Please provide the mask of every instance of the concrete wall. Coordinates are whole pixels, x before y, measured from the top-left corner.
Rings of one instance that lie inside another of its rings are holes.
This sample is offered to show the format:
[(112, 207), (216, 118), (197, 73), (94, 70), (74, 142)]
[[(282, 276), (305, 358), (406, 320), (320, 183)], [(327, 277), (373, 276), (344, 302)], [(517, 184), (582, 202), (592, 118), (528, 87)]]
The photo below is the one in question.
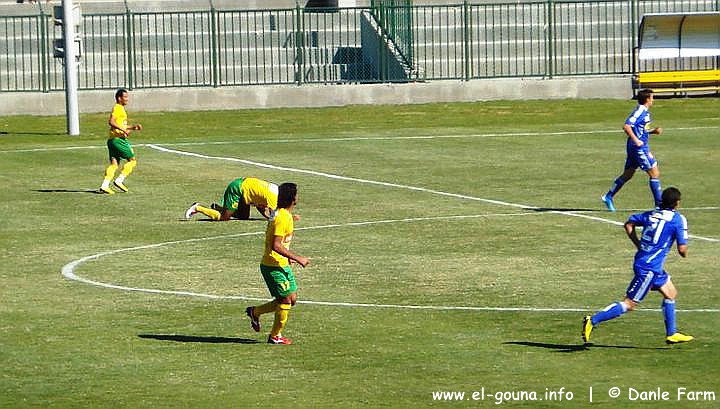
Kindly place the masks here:
[[(439, 81), (423, 83), (347, 85), (257, 86), (213, 88), (187, 88), (139, 90), (131, 91), (131, 110), (135, 112), (145, 111), (218, 110), (278, 108), (285, 107), (321, 107), (372, 104), (407, 104), (441, 102), (463, 102), (506, 99), (510, 100), (531, 99), (576, 99), (596, 98), (629, 99), (632, 95), (629, 76), (609, 76), (605, 77), (576, 77), (552, 79), (493, 79), (464, 82), (458, 81)], [(46, 93), (0, 93), (0, 115), (63, 115), (65, 111), (64, 92)], [(80, 113), (109, 112), (113, 104), (114, 91), (79, 91)]]

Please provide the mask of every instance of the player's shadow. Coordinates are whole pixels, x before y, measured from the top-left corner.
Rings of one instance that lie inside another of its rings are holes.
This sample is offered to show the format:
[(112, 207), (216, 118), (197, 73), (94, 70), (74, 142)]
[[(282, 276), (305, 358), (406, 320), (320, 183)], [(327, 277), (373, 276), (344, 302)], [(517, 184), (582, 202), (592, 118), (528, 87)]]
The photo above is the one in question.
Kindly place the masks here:
[(555, 350), (556, 352), (567, 353), (586, 351), (592, 348), (603, 348), (626, 349), (668, 349), (665, 347), (659, 347), (653, 348), (630, 346), (614, 345), (584, 344), (559, 344), (524, 341), (509, 341), (502, 344), (509, 345), (518, 345)]
[(584, 351), (588, 349), (586, 345), (570, 344), (558, 344), (544, 343), (525, 341), (512, 341), (508, 342), (504, 342), (503, 345), (518, 345), (541, 348), (556, 350), (556, 352), (562, 352), (566, 353)]
[(252, 339), (229, 337), (205, 336), (177, 335), (179, 334), (139, 334), (138, 337), (145, 339), (151, 339), (163, 341), (168, 341), (188, 343), (214, 343), (218, 344), (223, 343), (252, 344), (260, 343), (256, 340)]
[(84, 190), (74, 189), (36, 189), (32, 191), (43, 193), (82, 193), (101, 194), (105, 194), (97, 189), (93, 189), (91, 190), (89, 189)]
[[(252, 218), (242, 220), (240, 219), (230, 218), (232, 219), (225, 221), (228, 222), (233, 222), (231, 221), (237, 222), (258, 221), (267, 221), (266, 219), (262, 218), (256, 218), (250, 217)], [(193, 219), (185, 219), (184, 217), (177, 220), (182, 221), (192, 221), (190, 220), (197, 222), (214, 222), (214, 220), (206, 217)]]

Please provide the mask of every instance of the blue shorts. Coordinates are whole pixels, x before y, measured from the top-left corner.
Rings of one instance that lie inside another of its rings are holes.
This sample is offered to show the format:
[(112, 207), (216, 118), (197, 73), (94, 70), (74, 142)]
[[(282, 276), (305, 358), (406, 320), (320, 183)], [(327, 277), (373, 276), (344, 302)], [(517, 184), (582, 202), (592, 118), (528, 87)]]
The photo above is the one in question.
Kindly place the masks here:
[(627, 298), (639, 303), (643, 300), (650, 290), (656, 290), (663, 286), (671, 277), (665, 271), (655, 272), (634, 267), (635, 276), (630, 283), (626, 291)]
[(656, 166), (657, 162), (654, 157), (650, 154), (649, 150), (641, 149), (627, 151), (627, 156), (625, 165), (625, 169), (635, 169), (640, 168), (646, 172), (655, 166)]

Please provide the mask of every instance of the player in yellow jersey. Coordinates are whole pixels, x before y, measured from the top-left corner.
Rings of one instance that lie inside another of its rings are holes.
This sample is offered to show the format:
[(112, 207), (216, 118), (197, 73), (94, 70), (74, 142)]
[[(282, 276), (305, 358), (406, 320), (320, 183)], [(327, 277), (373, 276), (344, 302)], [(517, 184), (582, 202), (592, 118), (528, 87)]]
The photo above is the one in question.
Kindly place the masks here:
[(250, 318), (252, 329), (259, 333), (261, 328), (259, 318), (262, 314), (274, 312), (274, 323), (268, 338), (268, 344), (292, 344), (291, 340), (283, 336), (282, 332), (287, 322), (290, 310), (295, 304), (297, 300), (297, 286), (290, 264), (297, 263), (304, 268), (310, 263), (310, 259), (299, 255), (290, 250), (290, 245), (293, 238), (294, 220), (292, 213), (298, 201), (297, 186), (293, 183), (284, 183), (279, 187), (278, 200), (278, 207), (275, 217), (267, 225), (263, 257), (260, 266), (260, 270), (270, 292), (274, 298), (272, 301), (259, 306), (251, 306), (246, 309), (246, 314)]
[(226, 188), (221, 204), (217, 206), (206, 207), (197, 202), (193, 203), (186, 211), (185, 218), (189, 219), (195, 214), (200, 213), (205, 215), (216, 221), (226, 221), (232, 218), (243, 220), (249, 220), (250, 206), (255, 206), (262, 215), (267, 219), (273, 219), (277, 207), (278, 197), (278, 186), (272, 183), (253, 177), (246, 177), (233, 180)]
[(113, 182), (114, 186), (122, 192), (127, 192), (128, 188), (124, 184), (125, 178), (131, 174), (137, 163), (134, 151), (127, 138), (132, 131), (141, 131), (143, 127), (139, 124), (129, 125), (125, 108), (129, 101), (129, 95), (127, 90), (123, 89), (119, 89), (115, 94), (115, 104), (108, 121), (110, 127), (109, 136), (107, 143), (109, 153), (110, 165), (106, 168), (104, 178), (100, 188), (100, 193), (112, 194), (116, 193), (110, 188), (110, 184), (119, 166), (121, 160), (126, 160), (121, 172)]

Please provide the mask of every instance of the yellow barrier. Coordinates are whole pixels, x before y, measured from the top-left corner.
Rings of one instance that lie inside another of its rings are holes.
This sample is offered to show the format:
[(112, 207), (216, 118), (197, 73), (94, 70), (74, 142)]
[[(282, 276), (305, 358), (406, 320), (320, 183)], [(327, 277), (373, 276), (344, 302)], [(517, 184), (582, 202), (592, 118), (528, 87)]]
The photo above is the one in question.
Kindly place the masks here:
[(718, 70), (673, 71), (661, 72), (642, 72), (638, 73), (636, 83), (636, 88), (651, 88), (655, 93), (670, 92), (676, 93), (690, 91), (716, 91), (720, 92), (720, 69)]

